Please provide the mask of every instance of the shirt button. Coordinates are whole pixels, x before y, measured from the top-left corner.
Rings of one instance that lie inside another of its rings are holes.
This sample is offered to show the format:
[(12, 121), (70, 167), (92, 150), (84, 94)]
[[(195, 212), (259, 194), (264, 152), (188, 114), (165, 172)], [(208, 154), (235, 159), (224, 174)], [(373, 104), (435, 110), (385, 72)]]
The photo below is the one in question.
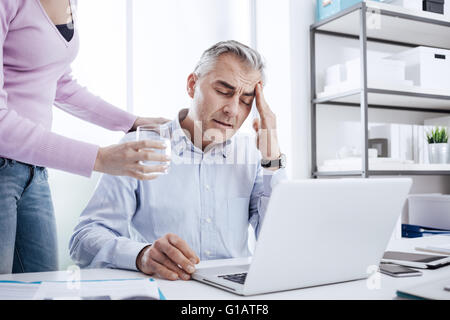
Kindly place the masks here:
[(211, 218), (208, 217), (206, 220), (207, 223), (211, 223), (212, 222)]
[(210, 256), (211, 254), (211, 252), (209, 251), (207, 251), (205, 252), (207, 256)]
[(210, 190), (210, 186), (209, 185), (205, 185), (206, 190), (209, 191)]

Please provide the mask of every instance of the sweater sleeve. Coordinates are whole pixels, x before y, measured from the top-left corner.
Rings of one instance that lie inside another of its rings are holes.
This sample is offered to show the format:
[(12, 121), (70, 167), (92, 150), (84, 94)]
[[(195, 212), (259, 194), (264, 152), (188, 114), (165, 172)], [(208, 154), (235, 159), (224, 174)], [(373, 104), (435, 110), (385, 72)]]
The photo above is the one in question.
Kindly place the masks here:
[(21, 116), (14, 111), (8, 108), (8, 95), (4, 88), (4, 78), (3, 47), (8, 31), (10, 23), (14, 17), (16, 11), (17, 1), (2, 0), (0, 3), (0, 155), (26, 163), (58, 169), (77, 174), (89, 177), (92, 173), (98, 151), (98, 146), (70, 139), (46, 130), (43, 126), (37, 124), (28, 119)]
[(59, 80), (57, 84), (57, 88), (55, 100), (55, 106), (72, 115), (89, 122), (114, 131), (122, 131), (126, 133), (131, 129), (137, 117), (114, 106), (89, 92), (86, 88), (81, 86), (77, 82), (71, 75), (71, 70), (69, 67), (64, 74)]

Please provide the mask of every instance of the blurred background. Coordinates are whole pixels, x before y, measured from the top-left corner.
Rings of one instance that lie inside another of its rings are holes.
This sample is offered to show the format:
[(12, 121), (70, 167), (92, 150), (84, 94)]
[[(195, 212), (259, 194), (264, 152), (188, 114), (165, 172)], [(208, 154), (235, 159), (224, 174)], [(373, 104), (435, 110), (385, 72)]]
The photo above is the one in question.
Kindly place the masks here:
[[(80, 35), (80, 52), (73, 65), (74, 76), (92, 92), (118, 107), (140, 116), (175, 118), (179, 109), (190, 107), (190, 100), (186, 92), (186, 80), (203, 52), (217, 41), (234, 39), (257, 49), (265, 59), (267, 79), (265, 97), (277, 117), (280, 145), (288, 160), (287, 170), (289, 178), (306, 179), (311, 177), (310, 114), (311, 107), (310, 76), (310, 25), (315, 22), (316, 0), (84, 0), (78, 0), (76, 27)], [(100, 175), (95, 172), (90, 179), (50, 169), (49, 178), (57, 219), (60, 265), (61, 271), (73, 264), (68, 253), (69, 239), (81, 213), (92, 195)], [(330, 159), (335, 160), (341, 150), (361, 148), (360, 108), (323, 105), (317, 109), (317, 161), (319, 165)], [(334, 65), (359, 57), (359, 44), (357, 40), (333, 37), (321, 33), (316, 40), (316, 71), (318, 90), (322, 90), (327, 69)], [(72, 138), (105, 146), (117, 143), (125, 133), (105, 130), (72, 117), (54, 107), (53, 131)], [(369, 109), (369, 123), (423, 125), (427, 119), (436, 118), (436, 113), (375, 109)], [(411, 193), (450, 193), (450, 178), (441, 175), (429, 176), (413, 176), (414, 183)], [(380, 43), (368, 43), (368, 50), (379, 57), (397, 53), (403, 49), (396, 46)], [(252, 132), (248, 121), (241, 130)], [(407, 223), (407, 213), (403, 213), (402, 221)]]

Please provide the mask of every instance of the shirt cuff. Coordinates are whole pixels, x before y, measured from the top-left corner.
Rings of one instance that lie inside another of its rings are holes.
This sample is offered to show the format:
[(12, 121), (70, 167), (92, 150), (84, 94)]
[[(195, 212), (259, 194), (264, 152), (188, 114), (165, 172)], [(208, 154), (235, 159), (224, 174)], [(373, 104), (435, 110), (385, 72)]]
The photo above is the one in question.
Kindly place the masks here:
[[(116, 253), (113, 258), (115, 267), (121, 269), (125, 269), (129, 270), (138, 271), (136, 264), (136, 260), (138, 256), (142, 249), (151, 243), (143, 243), (130, 240), (126, 239), (127, 240), (122, 242), (116, 249)], [(122, 239), (125, 240), (125, 238)]]

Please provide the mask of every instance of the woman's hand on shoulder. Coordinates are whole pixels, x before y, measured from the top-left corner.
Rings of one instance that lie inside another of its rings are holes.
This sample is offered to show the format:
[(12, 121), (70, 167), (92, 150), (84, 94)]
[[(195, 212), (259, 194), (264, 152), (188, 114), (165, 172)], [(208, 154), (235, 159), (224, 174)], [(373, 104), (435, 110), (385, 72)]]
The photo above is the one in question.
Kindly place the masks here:
[(129, 131), (129, 132), (133, 132), (136, 131), (138, 126), (147, 125), (161, 125), (166, 123), (170, 121), (169, 119), (164, 118), (160, 117), (156, 118), (142, 117), (138, 117), (132, 127)]

